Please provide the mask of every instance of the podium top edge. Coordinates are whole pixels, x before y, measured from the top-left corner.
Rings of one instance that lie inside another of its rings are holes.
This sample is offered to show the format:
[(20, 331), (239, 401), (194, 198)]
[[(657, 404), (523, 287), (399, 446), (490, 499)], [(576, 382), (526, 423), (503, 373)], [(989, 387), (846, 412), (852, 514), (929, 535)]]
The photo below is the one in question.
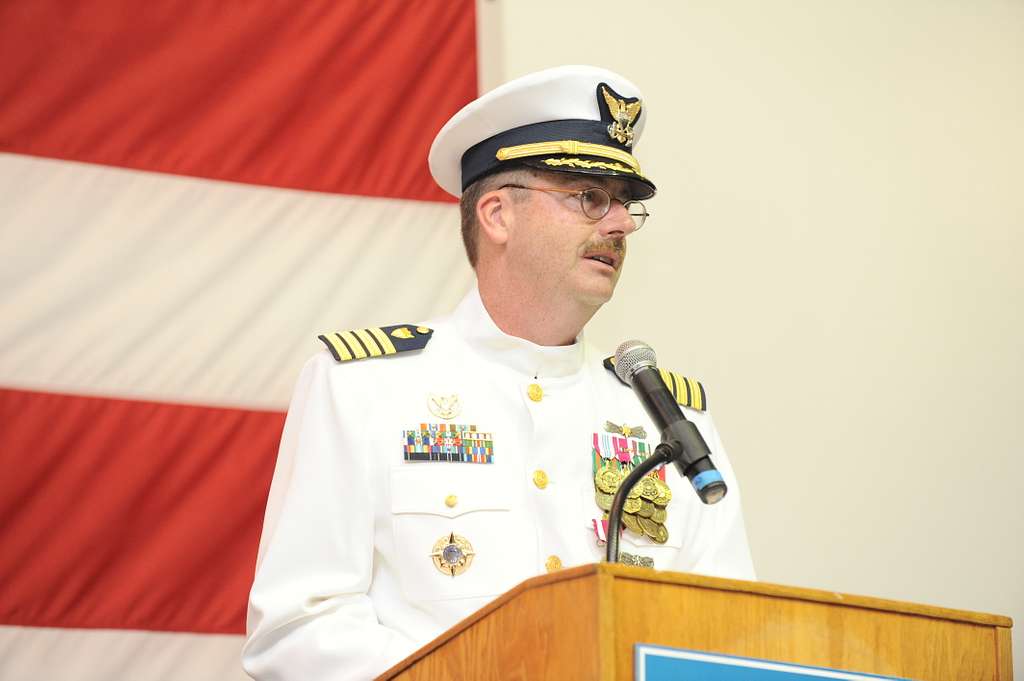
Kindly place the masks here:
[(594, 574), (607, 575), (614, 579), (626, 579), (745, 593), (898, 613), (981, 625), (1011, 628), (1014, 624), (1010, 617), (996, 614), (954, 609), (930, 605), (802, 587), (798, 587), (765, 582), (733, 579), (697, 574), (654, 570), (647, 568), (605, 563), (595, 563), (566, 569), (557, 572), (528, 579), (508, 593), (519, 592), (521, 588), (531, 588), (568, 579), (574, 579)]

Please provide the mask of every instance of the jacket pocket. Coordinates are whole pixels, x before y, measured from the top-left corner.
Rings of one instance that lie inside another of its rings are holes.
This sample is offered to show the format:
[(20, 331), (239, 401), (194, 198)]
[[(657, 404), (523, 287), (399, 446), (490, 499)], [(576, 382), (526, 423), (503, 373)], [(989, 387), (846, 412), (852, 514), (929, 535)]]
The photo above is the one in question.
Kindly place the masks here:
[[(527, 577), (534, 557), (533, 552), (522, 539), (523, 531), (512, 508), (510, 487), (500, 477), (500, 472), (490, 466), (467, 466), (463, 464), (415, 464), (392, 470), (390, 478), (392, 521), (398, 572), (403, 592), (409, 600), (430, 601), (499, 595)], [(453, 533), (463, 538), (471, 545), (471, 560), (461, 574), (442, 573), (436, 566), (432, 554), (439, 541), (442, 548)]]

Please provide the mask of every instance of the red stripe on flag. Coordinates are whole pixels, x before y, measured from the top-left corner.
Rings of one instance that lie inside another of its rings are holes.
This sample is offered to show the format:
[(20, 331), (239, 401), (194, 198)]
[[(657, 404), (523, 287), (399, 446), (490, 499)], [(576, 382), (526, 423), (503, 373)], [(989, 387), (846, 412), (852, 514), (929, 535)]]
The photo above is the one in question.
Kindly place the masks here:
[(265, 504), (284, 418), (283, 413), (77, 396), (0, 389), (0, 624), (61, 627), (113, 628), (220, 633), (244, 633), (247, 594), (252, 578)]
[(197, 0), (190, 2), (111, 0), (85, 4), (36, 0), (0, 6), (0, 150), (20, 153), (248, 183), (349, 194), (427, 200), (452, 200), (431, 180), (425, 159), (433, 136), (449, 116), (476, 95), (475, 0), (383, 0), (371, 3), (328, 0), (246, 3)]

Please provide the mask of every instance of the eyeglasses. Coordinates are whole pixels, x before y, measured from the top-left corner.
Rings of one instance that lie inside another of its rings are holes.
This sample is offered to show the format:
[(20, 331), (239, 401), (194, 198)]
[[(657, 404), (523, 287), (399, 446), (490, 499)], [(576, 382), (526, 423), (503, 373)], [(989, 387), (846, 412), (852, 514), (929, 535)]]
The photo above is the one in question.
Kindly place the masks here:
[[(604, 218), (610, 210), (614, 199), (608, 191), (599, 187), (592, 187), (580, 190), (540, 187), (533, 187), (516, 184), (506, 184), (499, 188), (514, 188), (538, 191), (562, 193), (579, 197), (581, 209), (585, 216), (595, 221)], [(639, 230), (644, 224), (649, 214), (644, 204), (638, 200), (619, 201), (626, 209), (634, 224), (634, 231)]]

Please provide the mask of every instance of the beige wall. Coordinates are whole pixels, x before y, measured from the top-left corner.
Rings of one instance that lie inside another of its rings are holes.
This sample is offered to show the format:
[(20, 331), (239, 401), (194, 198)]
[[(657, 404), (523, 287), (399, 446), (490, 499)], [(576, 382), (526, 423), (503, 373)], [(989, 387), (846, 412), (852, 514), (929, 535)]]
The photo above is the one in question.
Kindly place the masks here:
[(755, 563), (761, 579), (1012, 615), (1016, 620), (1017, 678), (1024, 679), (1024, 449), (1021, 444), (1024, 321), (1024, 2), (943, 1), (668, 2), (480, 0), (483, 87), (544, 67), (567, 63), (595, 63), (620, 71), (644, 89), (651, 116), (637, 154), (660, 189), (649, 224), (631, 243), (630, 261), (618, 295), (594, 320), (590, 338), (611, 350), (625, 338), (639, 336), (654, 345), (664, 365), (705, 381), (713, 411), (741, 478)]

